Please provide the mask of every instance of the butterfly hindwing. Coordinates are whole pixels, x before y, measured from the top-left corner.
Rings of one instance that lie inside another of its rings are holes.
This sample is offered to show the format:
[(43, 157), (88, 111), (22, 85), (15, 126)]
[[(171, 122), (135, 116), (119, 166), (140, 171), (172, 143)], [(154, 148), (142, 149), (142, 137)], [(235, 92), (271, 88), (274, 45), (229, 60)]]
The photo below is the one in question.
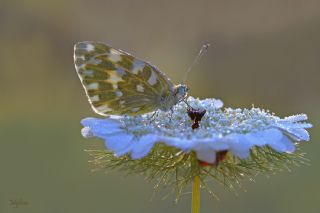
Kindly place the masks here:
[(76, 69), (93, 109), (98, 113), (104, 115), (123, 115), (121, 114), (136, 115), (146, 113), (158, 109), (161, 98), (172, 92), (172, 84), (168, 78), (155, 67), (148, 63), (138, 59), (125, 52), (113, 48), (98, 42), (81, 42), (75, 45), (74, 57)]

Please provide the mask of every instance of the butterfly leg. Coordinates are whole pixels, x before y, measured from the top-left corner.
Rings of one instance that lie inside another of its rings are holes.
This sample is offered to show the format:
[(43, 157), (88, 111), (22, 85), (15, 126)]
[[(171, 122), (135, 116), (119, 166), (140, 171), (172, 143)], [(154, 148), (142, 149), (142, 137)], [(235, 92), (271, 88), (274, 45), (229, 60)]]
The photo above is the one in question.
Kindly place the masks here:
[(173, 114), (174, 113), (173, 106), (170, 110), (170, 118), (169, 122), (173, 121), (172, 120)]
[(150, 123), (154, 121), (156, 118), (157, 113), (158, 115), (158, 110), (156, 110), (151, 116), (149, 119), (151, 120), (149, 120), (150, 122)]
[(187, 106), (189, 108), (190, 108), (192, 107), (188, 104), (187, 99), (188, 98), (184, 98), (183, 101)]

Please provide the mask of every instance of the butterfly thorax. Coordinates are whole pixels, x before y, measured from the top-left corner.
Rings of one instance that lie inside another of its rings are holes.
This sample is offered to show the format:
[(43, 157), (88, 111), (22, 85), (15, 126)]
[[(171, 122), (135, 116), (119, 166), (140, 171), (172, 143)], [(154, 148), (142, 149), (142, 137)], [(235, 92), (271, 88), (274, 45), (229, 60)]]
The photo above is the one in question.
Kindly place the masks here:
[(167, 111), (171, 110), (173, 106), (180, 102), (184, 100), (187, 95), (188, 89), (189, 88), (185, 85), (182, 85), (180, 84), (173, 87), (173, 91), (170, 93), (169, 93), (161, 98), (160, 103), (159, 109), (163, 111)]

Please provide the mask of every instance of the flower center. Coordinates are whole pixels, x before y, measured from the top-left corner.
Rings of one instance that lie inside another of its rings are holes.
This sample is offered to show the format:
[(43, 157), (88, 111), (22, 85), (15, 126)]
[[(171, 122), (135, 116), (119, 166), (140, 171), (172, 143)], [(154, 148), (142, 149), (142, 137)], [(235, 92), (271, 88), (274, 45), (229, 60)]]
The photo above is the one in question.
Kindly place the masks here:
[(201, 110), (197, 110), (191, 107), (190, 106), (187, 110), (187, 113), (193, 122), (192, 127), (193, 130), (199, 128), (199, 123), (204, 115), (205, 115), (206, 111), (205, 109)]

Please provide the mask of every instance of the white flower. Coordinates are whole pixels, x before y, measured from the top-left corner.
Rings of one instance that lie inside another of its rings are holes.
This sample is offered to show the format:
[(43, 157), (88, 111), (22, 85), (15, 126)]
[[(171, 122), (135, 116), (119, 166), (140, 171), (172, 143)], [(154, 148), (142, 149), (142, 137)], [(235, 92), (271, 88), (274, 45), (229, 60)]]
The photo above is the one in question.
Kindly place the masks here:
[(304, 122), (308, 117), (303, 114), (287, 117), (283, 119), (273, 115), (267, 111), (258, 108), (246, 109), (234, 109), (228, 108), (222, 109), (223, 104), (221, 100), (209, 99), (200, 100), (189, 96), (188, 103), (195, 109), (205, 109), (206, 113), (200, 122), (199, 128), (193, 130), (191, 127), (193, 122), (189, 117), (187, 113), (188, 106), (182, 102), (176, 105), (173, 110), (173, 114), (164, 112), (159, 112), (152, 118), (150, 113), (142, 116), (136, 116), (112, 117), (103, 119), (95, 118), (85, 118), (80, 122), (84, 127), (82, 133), (84, 137), (94, 136), (103, 139), (105, 142), (106, 148), (114, 152), (116, 156), (121, 156), (125, 154), (130, 154), (133, 159), (145, 157), (150, 151), (155, 143), (161, 143), (178, 148), (185, 152), (189, 152), (193, 151), (197, 154), (197, 158), (208, 163), (215, 163), (217, 153), (221, 151), (226, 151), (230, 152), (235, 156), (243, 159), (249, 157), (250, 149), (255, 146), (259, 147), (268, 146), (278, 152), (282, 152), (291, 153), (295, 151), (295, 142), (305, 141), (309, 141), (309, 135), (305, 128), (311, 128), (312, 125)]

